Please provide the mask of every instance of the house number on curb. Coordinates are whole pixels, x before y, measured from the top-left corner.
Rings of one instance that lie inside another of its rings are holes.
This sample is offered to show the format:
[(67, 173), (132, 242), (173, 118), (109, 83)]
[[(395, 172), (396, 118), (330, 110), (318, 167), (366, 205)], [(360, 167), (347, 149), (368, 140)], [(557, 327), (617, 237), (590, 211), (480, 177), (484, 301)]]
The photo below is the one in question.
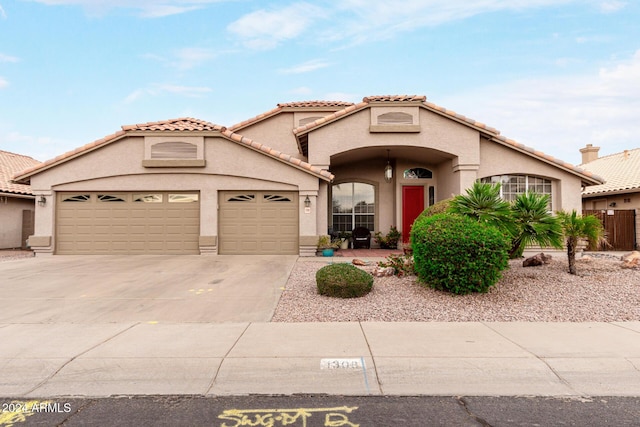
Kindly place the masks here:
[(350, 358), (348, 359), (321, 359), (320, 365), (321, 369), (357, 369), (359, 370), (364, 368), (364, 360), (361, 358)]

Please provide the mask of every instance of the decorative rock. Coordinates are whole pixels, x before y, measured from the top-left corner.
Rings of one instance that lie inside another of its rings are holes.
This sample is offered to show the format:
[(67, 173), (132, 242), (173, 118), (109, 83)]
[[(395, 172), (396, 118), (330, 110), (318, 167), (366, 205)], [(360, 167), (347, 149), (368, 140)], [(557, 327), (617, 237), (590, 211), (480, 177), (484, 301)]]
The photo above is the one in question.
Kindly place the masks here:
[(378, 267), (373, 271), (373, 276), (378, 277), (392, 276), (396, 273), (393, 267)]
[(633, 251), (622, 256), (622, 260), (623, 262), (621, 266), (623, 268), (640, 268), (640, 252), (638, 251)]
[(362, 266), (366, 266), (371, 264), (371, 262), (365, 261), (358, 259), (353, 259), (352, 262), (353, 265)]
[(523, 261), (523, 267), (540, 266), (545, 264), (549, 264), (551, 261), (552, 257), (551, 255), (547, 255), (543, 253), (540, 253), (528, 258)]

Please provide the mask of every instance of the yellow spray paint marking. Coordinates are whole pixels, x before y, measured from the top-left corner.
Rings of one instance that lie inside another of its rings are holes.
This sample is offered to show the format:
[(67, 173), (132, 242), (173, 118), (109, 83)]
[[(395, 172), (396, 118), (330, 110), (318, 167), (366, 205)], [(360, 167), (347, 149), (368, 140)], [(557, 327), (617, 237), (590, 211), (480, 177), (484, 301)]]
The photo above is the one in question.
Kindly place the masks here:
[(246, 410), (232, 409), (223, 411), (218, 417), (220, 419), (234, 422), (228, 425), (225, 421), (220, 427), (232, 427), (249, 426), (272, 427), (286, 426), (303, 427), (307, 427), (307, 420), (315, 413), (324, 413), (324, 427), (359, 427), (359, 424), (353, 424), (347, 416), (359, 407), (344, 407), (322, 408), (273, 409), (262, 409)]
[(202, 294), (206, 292), (211, 292), (214, 290), (211, 288), (205, 289), (201, 288), (199, 289), (189, 289), (189, 291), (187, 292), (194, 293), (195, 295), (199, 295)]
[(40, 401), (36, 400), (26, 401), (21, 401), (15, 400), (7, 403), (2, 402), (0, 408), (0, 426), (11, 427), (18, 423), (26, 422), (27, 418), (38, 412), (41, 405), (47, 405), (51, 403), (51, 401)]
[(160, 322), (156, 321), (149, 321), (146, 323), (151, 324), (157, 324)]

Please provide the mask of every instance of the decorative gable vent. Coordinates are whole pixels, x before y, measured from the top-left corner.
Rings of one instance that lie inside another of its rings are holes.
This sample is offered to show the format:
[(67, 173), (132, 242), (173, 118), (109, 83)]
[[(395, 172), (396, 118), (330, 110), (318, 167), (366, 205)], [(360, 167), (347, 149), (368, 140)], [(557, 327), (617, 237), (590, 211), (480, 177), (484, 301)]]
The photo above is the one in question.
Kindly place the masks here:
[(401, 112), (390, 112), (388, 113), (382, 114), (377, 117), (377, 125), (413, 125), (413, 117), (409, 114)]
[(151, 159), (197, 159), (197, 146), (193, 144), (184, 142), (174, 142), (162, 142), (151, 145)]
[(322, 116), (313, 116), (315, 117), (310, 117), (304, 118), (299, 120), (299, 122), (298, 126), (303, 126), (310, 123), (322, 118)]

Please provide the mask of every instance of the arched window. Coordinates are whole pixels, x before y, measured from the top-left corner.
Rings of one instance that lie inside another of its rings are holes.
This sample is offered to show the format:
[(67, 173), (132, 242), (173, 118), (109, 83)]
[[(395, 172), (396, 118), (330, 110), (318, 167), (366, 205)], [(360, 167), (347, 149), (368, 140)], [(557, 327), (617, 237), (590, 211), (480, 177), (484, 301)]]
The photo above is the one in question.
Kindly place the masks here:
[(359, 182), (347, 182), (338, 184), (332, 185), (332, 225), (334, 231), (351, 231), (356, 227), (362, 226), (374, 231), (375, 217), (375, 188), (373, 185)]
[(500, 184), (500, 195), (504, 200), (511, 201), (515, 199), (518, 195), (527, 192), (535, 192), (541, 194), (546, 194), (550, 196), (549, 209), (551, 211), (552, 187), (552, 181), (548, 179), (540, 177), (525, 175), (497, 175), (483, 178), (480, 181), (484, 183)]
[(418, 167), (419, 168), (413, 168), (405, 170), (403, 176), (406, 179), (431, 179), (433, 176), (431, 171), (427, 169)]

